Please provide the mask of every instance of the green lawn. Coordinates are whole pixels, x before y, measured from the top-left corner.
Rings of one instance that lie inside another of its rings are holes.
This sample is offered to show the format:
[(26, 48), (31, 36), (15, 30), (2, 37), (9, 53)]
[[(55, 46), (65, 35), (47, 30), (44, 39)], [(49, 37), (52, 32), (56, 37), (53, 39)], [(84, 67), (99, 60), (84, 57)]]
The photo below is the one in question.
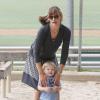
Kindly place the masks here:
[[(64, 15), (63, 24), (66, 24), (67, 22), (66, 15), (67, 15), (66, 11), (67, 7), (66, 8), (67, 2), (67, 0), (0, 0), (0, 28), (39, 28), (40, 24), (38, 21), (38, 16), (42, 15), (46, 15), (49, 7), (56, 5), (60, 7)], [(83, 18), (83, 27), (86, 28), (91, 29), (89, 28), (100, 29), (100, 0), (83, 0), (84, 5)], [(79, 0), (74, 0), (74, 20), (75, 28), (78, 28), (78, 24), (79, 16), (78, 18), (79, 12)]]
[[(83, 35), (82, 40), (82, 45), (87, 46), (96, 46), (94, 45), (100, 46), (100, 37), (84, 37)], [(74, 39), (74, 45), (78, 45), (79, 43), (79, 39), (80, 38), (76, 37)]]
[[(19, 46), (23, 45), (21, 46), (25, 45), (26, 46), (31, 45), (31, 44), (34, 40), (35, 37), (30, 36), (26, 35), (23, 35), (19, 36), (15, 35), (9, 36), (11, 35), (8, 35), (4, 36), (0, 36), (0, 46), (5, 46), (3, 45), (8, 46)], [(98, 45), (99, 47), (100, 43), (100, 37), (83, 37), (82, 44), (83, 45), (87, 46), (90, 45)], [(75, 45), (78, 45), (78, 37), (75, 37)]]
[(34, 37), (29, 36), (25, 35), (27, 36), (23, 35), (24, 36), (20, 35), (22, 36), (11, 35), (13, 36), (6, 35), (8, 36), (0, 36), (0, 46), (21, 46), (26, 45), (24, 46), (30, 45), (32, 45), (30, 44), (34, 41)]

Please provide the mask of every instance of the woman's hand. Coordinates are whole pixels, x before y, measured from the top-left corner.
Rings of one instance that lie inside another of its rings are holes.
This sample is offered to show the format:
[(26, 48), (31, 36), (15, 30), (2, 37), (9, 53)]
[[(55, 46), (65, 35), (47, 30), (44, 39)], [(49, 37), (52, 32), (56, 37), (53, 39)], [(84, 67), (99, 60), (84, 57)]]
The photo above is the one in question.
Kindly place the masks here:
[(42, 74), (39, 74), (39, 81), (44, 88), (47, 84), (46, 83), (46, 75), (44, 73), (40, 73)]
[(60, 80), (61, 76), (60, 73), (56, 72), (55, 76), (54, 79), (55, 77), (55, 82), (54, 82), (56, 86), (59, 86), (60, 84)]
[(46, 76), (44, 72), (43, 73), (42, 64), (40, 63), (36, 63), (36, 65), (39, 75), (39, 81), (42, 86), (46, 86)]
[(59, 86), (60, 84), (61, 73), (62, 73), (64, 66), (63, 64), (60, 64), (59, 70), (56, 72), (55, 77), (55, 85)]

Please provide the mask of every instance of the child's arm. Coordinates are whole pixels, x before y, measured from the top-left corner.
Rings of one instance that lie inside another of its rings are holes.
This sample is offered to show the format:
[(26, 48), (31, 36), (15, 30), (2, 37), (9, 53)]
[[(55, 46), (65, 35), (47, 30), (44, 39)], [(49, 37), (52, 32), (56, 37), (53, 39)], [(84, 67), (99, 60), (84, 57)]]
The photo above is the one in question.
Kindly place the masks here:
[(52, 90), (52, 88), (50, 87), (43, 87), (39, 85), (38, 84), (38, 88), (40, 91), (51, 92)]
[(43, 91), (45, 91), (45, 87), (40, 86), (39, 84), (38, 86), (38, 90)]
[(59, 86), (53, 86), (52, 89), (53, 92), (59, 92), (61, 89), (61, 87)]

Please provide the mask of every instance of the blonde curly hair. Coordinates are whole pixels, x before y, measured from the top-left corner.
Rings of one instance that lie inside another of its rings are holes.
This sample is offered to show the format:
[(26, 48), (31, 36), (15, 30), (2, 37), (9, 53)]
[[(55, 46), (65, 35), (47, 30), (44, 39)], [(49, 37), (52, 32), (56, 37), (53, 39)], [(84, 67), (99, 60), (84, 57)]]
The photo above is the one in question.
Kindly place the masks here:
[(49, 66), (49, 67), (52, 66), (53, 66), (56, 72), (56, 67), (55, 63), (51, 61), (48, 61), (44, 63), (42, 67), (44, 69)]

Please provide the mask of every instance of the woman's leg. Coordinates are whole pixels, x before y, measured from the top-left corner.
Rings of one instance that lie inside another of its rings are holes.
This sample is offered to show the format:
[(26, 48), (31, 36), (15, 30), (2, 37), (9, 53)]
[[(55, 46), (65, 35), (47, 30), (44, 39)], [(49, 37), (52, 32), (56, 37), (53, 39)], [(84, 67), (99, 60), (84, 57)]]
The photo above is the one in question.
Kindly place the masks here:
[(34, 90), (33, 96), (33, 100), (40, 100), (40, 91), (36, 90)]

